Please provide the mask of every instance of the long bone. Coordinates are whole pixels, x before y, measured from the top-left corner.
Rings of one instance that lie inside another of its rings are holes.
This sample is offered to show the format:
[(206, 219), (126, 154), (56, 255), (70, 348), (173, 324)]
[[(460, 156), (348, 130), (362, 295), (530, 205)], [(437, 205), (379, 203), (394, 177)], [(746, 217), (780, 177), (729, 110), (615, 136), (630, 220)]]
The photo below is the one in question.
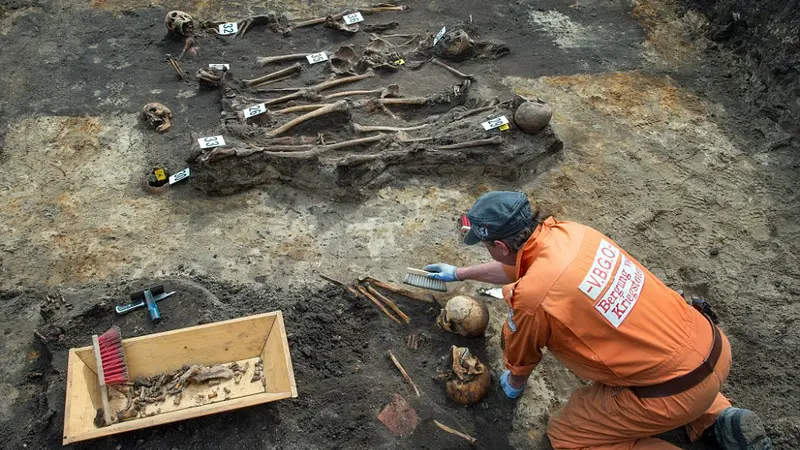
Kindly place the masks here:
[(504, 139), (500, 136), (495, 136), (485, 139), (475, 140), (459, 143), (448, 145), (439, 146), (435, 147), (435, 150), (446, 150), (477, 147), (488, 145), (498, 145), (503, 143)]
[[(298, 22), (290, 26), (292, 29), (316, 25), (325, 23), (329, 16), (334, 20), (341, 20), (346, 15), (351, 13), (349, 12), (342, 12), (339, 13)], [(401, 5), (399, 6), (382, 6), (370, 8), (360, 8), (356, 11), (364, 14), (370, 14), (395, 11), (404, 11), (410, 8), (406, 5)]]
[(275, 71), (254, 79), (243, 80), (244, 84), (250, 87), (255, 87), (263, 84), (268, 81), (274, 80), (288, 75), (292, 75), (296, 73), (300, 73), (302, 71), (302, 67), (300, 63), (296, 63), (291, 66), (281, 70)]
[(282, 151), (284, 152), (266, 151), (261, 153), (271, 156), (292, 158), (299, 159), (310, 159), (326, 152), (330, 151), (383, 141), (386, 137), (385, 133), (372, 136), (338, 143), (321, 146), (317, 146), (310, 150), (304, 151)]
[(304, 122), (333, 112), (344, 111), (349, 108), (347, 101), (343, 100), (330, 104), (298, 117), (290, 121), (278, 128), (268, 133), (272, 137), (278, 136), (288, 131), (298, 125)]
[(312, 53), (300, 53), (296, 54), (291, 54), (275, 56), (267, 57), (258, 57), (256, 60), (257, 64), (262, 67), (269, 64), (279, 63), (283, 62), (301, 60), (305, 58)]
[(469, 74), (465, 74), (450, 66), (442, 62), (435, 58), (431, 58), (430, 62), (438, 66), (443, 68), (449, 72), (463, 79), (475, 80), (474, 76)]
[(340, 85), (354, 82), (373, 77), (375, 75), (373, 71), (369, 71), (361, 75), (359, 75), (326, 81), (302, 90), (274, 99), (264, 100), (265, 105), (271, 105), (288, 102), (289, 101), (306, 97), (312, 97), (320, 92)]
[(403, 127), (376, 126), (366, 126), (353, 123), (353, 127), (354, 131), (361, 133), (378, 132), (398, 132), (413, 131), (422, 129), (428, 126), (428, 124), (424, 124), (416, 126), (403, 128)]

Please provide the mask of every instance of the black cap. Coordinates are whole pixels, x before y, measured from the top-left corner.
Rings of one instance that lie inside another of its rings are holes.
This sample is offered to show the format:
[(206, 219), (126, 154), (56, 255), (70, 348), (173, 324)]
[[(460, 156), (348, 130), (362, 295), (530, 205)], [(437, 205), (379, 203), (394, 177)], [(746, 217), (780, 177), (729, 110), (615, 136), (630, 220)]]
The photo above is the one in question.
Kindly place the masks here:
[(468, 245), (473, 245), (483, 241), (501, 240), (512, 236), (533, 224), (533, 215), (530, 203), (526, 195), (520, 192), (494, 191), (486, 194), (478, 199), (467, 213), (470, 224), (470, 229), (463, 241)]

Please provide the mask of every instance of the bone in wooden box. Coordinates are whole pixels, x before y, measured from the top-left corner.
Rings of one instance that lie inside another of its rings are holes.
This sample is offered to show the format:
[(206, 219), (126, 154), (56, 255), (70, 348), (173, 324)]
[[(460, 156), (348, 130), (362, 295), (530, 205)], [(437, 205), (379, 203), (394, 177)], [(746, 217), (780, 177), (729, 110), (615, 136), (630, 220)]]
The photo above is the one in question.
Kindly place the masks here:
[[(114, 434), (298, 396), (282, 313), (278, 311), (123, 340), (130, 378), (149, 377), (178, 370), (185, 366), (222, 364), (229, 366), (236, 362), (240, 368), (247, 368), (241, 380), (222, 380), (211, 388), (206, 384), (191, 384), (182, 389), (179, 401), (170, 400), (145, 405), (140, 416), (101, 427), (95, 425), (97, 410), (102, 404), (92, 346), (71, 349), (69, 353), (63, 445)], [(111, 410), (122, 411), (131, 400), (122, 390), (111, 389), (110, 397)], [(262, 364), (262, 378), (257, 383), (250, 380)]]

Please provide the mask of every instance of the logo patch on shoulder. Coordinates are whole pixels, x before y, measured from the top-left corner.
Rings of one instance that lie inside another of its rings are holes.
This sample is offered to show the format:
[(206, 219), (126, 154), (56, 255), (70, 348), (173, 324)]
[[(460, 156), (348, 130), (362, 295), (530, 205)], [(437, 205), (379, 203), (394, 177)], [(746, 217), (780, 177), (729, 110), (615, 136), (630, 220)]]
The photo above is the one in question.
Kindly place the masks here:
[(513, 310), (509, 309), (508, 321), (508, 325), (509, 329), (512, 333), (516, 332), (516, 325), (513, 320)]

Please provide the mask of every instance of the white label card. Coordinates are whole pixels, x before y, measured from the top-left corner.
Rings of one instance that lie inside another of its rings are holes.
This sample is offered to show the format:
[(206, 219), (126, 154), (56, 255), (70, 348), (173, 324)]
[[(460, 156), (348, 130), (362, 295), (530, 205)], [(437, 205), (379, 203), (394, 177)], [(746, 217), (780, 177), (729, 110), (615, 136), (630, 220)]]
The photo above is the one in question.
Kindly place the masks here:
[(361, 13), (360, 12), (356, 12), (354, 13), (345, 15), (343, 17), (345, 24), (349, 25), (364, 21), (364, 19)]
[(232, 23), (227, 23), (219, 25), (219, 34), (224, 35), (229, 35), (234, 34), (238, 32), (238, 23), (236, 22), (230, 22)]
[(171, 185), (176, 183), (190, 176), (190, 168), (187, 168), (169, 177), (169, 184)]
[(310, 64), (313, 64), (325, 61), (329, 60), (328, 59), (327, 55), (324, 51), (322, 52), (311, 54), (306, 56), (307, 59)]
[(436, 45), (442, 38), (445, 35), (446, 31), (446, 27), (443, 27), (437, 34), (434, 38), (433, 42), (433, 46), (437, 46)]
[(209, 64), (209, 69), (213, 69), (226, 71), (230, 70), (230, 65), (228, 64)]
[(198, 139), (199, 144), (201, 149), (214, 148), (212, 147), (225, 146), (226, 144), (224, 138), (220, 135), (216, 136), (206, 137)]
[(509, 124), (508, 120), (504, 115), (499, 117), (482, 123), (483, 128), (487, 131), (492, 129), (497, 128), (503, 125)]
[(245, 119), (264, 113), (267, 109), (264, 103), (263, 103), (249, 107), (242, 111), (243, 116)]

